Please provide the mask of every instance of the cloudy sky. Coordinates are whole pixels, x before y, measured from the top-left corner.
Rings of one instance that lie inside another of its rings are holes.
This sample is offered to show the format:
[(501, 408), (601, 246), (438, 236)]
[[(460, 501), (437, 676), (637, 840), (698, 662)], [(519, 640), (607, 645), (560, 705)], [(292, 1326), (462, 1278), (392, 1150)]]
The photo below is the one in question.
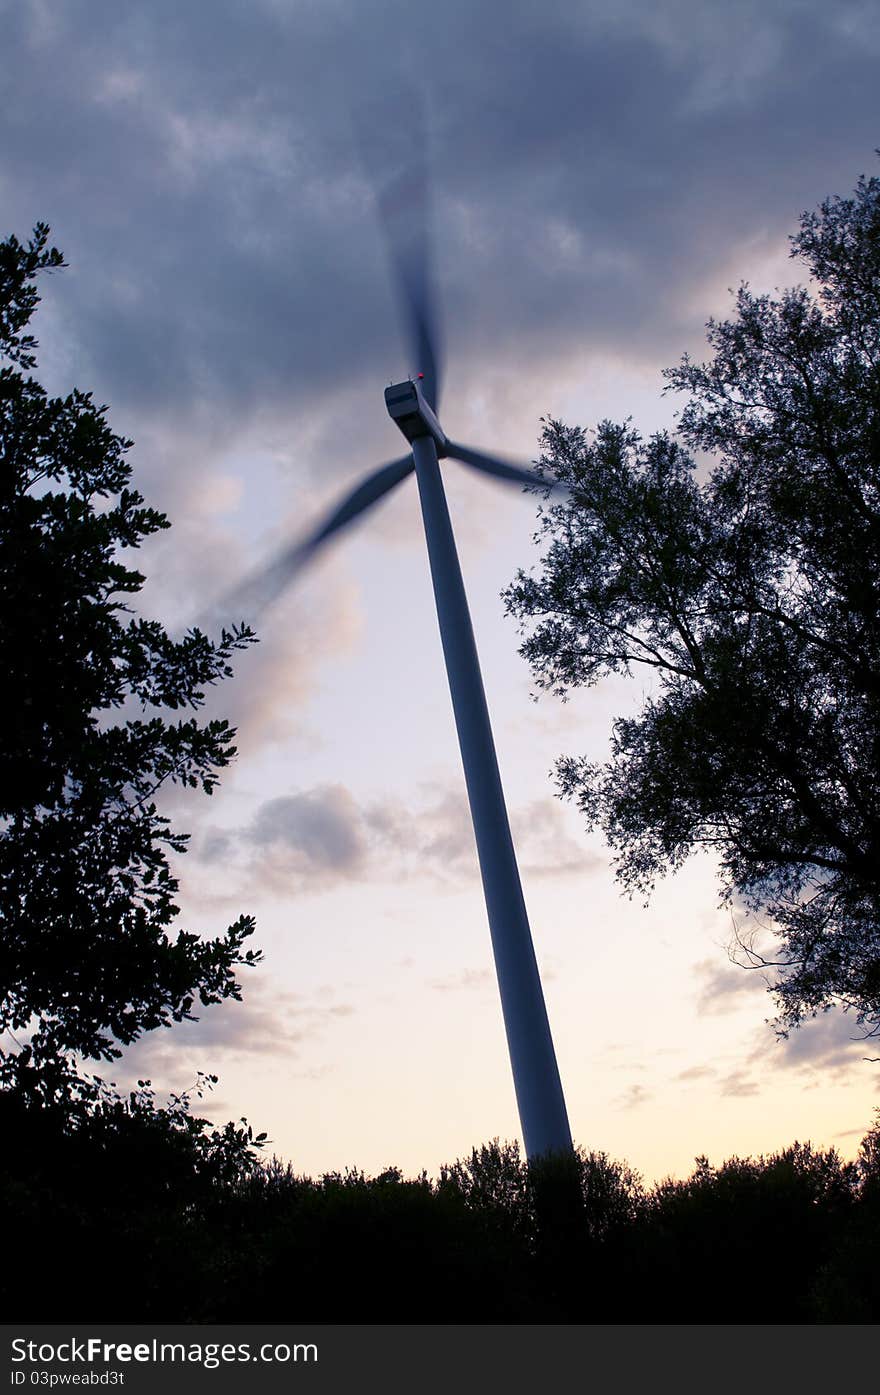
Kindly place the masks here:
[[(542, 414), (585, 426), (630, 415), (644, 432), (672, 423), (676, 402), (661, 395), (660, 368), (701, 349), (706, 317), (725, 313), (741, 278), (764, 290), (800, 279), (786, 244), (801, 212), (876, 169), (880, 16), (870, 0), (592, 0), (407, 0), (155, 0), (141, 7), (95, 0), (2, 0), (0, 182), (5, 236), (46, 220), (70, 267), (43, 284), (41, 375), (50, 389), (91, 388), (129, 438), (137, 485), (175, 526), (142, 550), (142, 610), (179, 631), (207, 612), (247, 571), (301, 531), (370, 467), (402, 453), (381, 389), (410, 373), (375, 200), (377, 172), (399, 173), (417, 155), (431, 171), (436, 279), (447, 355), (442, 419), (453, 437), (527, 460), (535, 455)], [(180, 865), (184, 925), (216, 934), (242, 912), (255, 913), (266, 963), (246, 976), (244, 999), (142, 1043), (114, 1072), (181, 1091), (200, 1068), (220, 1074), (212, 1117), (246, 1114), (299, 1169), (437, 1167), (491, 1137), (516, 1138), (519, 1125), (412, 480), (326, 555), (260, 624), (261, 639), (210, 705), (239, 724), (239, 760), (213, 799), (170, 791), (166, 803), (193, 843)], [(613, 716), (639, 706), (644, 681), (610, 682), (565, 704), (537, 701), (498, 594), (533, 553), (534, 501), (449, 463), (444, 467), (574, 1138), (656, 1176), (687, 1171), (694, 1156), (768, 1151), (802, 1138), (853, 1153), (878, 1101), (876, 1070), (849, 1020), (833, 1013), (781, 1044), (764, 1021), (774, 1012), (761, 978), (729, 964), (730, 914), (719, 911), (712, 863), (699, 859), (659, 887), (650, 908), (620, 899), (607, 851), (554, 796), (548, 772), (558, 754), (603, 753)]]

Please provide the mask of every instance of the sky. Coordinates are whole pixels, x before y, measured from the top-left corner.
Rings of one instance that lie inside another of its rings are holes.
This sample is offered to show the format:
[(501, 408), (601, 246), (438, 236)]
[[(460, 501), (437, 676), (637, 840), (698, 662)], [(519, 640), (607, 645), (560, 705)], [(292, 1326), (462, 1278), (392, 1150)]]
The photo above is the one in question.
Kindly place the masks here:
[[(662, 368), (703, 351), (706, 319), (727, 314), (740, 280), (764, 291), (804, 279), (787, 248), (801, 213), (876, 170), (880, 12), (875, 4), (800, 0), (488, 0), (434, 4), (388, 0), (157, 0), (137, 8), (99, 0), (2, 0), (0, 190), (5, 236), (46, 220), (70, 267), (42, 282), (40, 377), (52, 392), (90, 388), (133, 447), (134, 483), (174, 526), (142, 547), (140, 611), (180, 634), (375, 466), (401, 454), (402, 440), (386, 414), (381, 389), (417, 370), (405, 345), (376, 202), (377, 171), (399, 174), (417, 156), (431, 174), (433, 263), (447, 357), (441, 418), (453, 438), (527, 462), (536, 457), (542, 416), (584, 426), (630, 417), (642, 434), (673, 425), (678, 403), (663, 392)], [(520, 1137), (489, 939), (413, 480), (336, 542), (260, 622), (260, 639), (205, 708), (237, 724), (238, 759), (212, 798), (171, 788), (163, 805), (192, 841), (178, 868), (182, 926), (215, 936), (242, 913), (255, 914), (264, 963), (243, 975), (244, 999), (205, 1010), (199, 1022), (151, 1034), (104, 1073), (122, 1086), (147, 1075), (161, 1092), (185, 1090), (200, 1069), (220, 1076), (202, 1111), (217, 1122), (244, 1115), (298, 1171), (437, 1169), (484, 1141)], [(564, 704), (535, 690), (499, 593), (535, 560), (535, 500), (446, 461), (443, 466), (574, 1141), (626, 1161), (649, 1179), (688, 1174), (695, 1156), (758, 1155), (807, 1139), (853, 1156), (879, 1102), (877, 1069), (851, 1018), (832, 1012), (780, 1042), (763, 978), (729, 962), (733, 925), (705, 856), (659, 884), (648, 907), (620, 896), (609, 850), (555, 794), (549, 771), (560, 754), (604, 754), (614, 717), (639, 710), (647, 679), (608, 680)]]

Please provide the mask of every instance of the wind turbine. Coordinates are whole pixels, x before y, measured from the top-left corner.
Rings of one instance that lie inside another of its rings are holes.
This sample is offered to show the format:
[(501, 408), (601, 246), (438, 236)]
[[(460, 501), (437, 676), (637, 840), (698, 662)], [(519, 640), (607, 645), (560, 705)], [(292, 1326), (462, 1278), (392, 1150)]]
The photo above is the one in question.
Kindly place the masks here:
[(551, 488), (553, 480), (449, 439), (439, 421), (440, 373), (439, 339), (430, 290), (426, 219), (422, 216), (408, 248), (401, 239), (397, 216), (402, 205), (420, 204), (424, 216), (425, 182), (421, 171), (412, 169), (379, 197), (410, 346), (418, 375), (385, 388), (386, 411), (407, 440), (407, 453), (377, 469), (351, 491), (307, 538), (287, 548), (250, 585), (251, 596), (265, 606), (329, 540), (360, 517), (414, 472), (419, 492), (440, 632), (478, 854), (521, 1127), (528, 1159), (571, 1151), (573, 1144), (508, 818), (472, 626), (444, 489), (440, 460), (453, 459), (504, 482)]

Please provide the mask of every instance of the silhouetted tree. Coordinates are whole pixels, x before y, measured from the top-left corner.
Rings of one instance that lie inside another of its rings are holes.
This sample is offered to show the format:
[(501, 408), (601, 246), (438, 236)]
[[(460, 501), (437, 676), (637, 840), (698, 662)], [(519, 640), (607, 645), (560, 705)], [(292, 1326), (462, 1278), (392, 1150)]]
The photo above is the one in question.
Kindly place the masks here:
[[(170, 525), (129, 486), (128, 441), (114, 434), (88, 392), (52, 399), (27, 372), (35, 366), (36, 340), (25, 331), (38, 302), (35, 277), (65, 264), (41, 223), (27, 246), (11, 236), (0, 249), (0, 465), (0, 671), (4, 676), (8, 715), (0, 728), (0, 1031), (28, 1033), (27, 1044), (0, 1052), (0, 1079), (51, 1099), (71, 1090), (72, 1054), (109, 1060), (146, 1030), (191, 1016), (193, 1006), (241, 996), (234, 969), (258, 961), (259, 954), (243, 947), (255, 924), (244, 916), (215, 940), (169, 929), (178, 911), (166, 849), (184, 850), (186, 841), (157, 810), (155, 793), (167, 780), (210, 791), (234, 754), (233, 731), (225, 721), (169, 720), (169, 712), (200, 708), (206, 686), (230, 674), (229, 656), (254, 638), (246, 627), (223, 631), (217, 644), (195, 628), (176, 641), (158, 623), (132, 617), (123, 601), (141, 588), (144, 576), (124, 565), (117, 554)], [(113, 721), (113, 714), (126, 703), (137, 715)]]
[[(436, 1181), (388, 1168), (373, 1178), (354, 1168), (312, 1179), (275, 1160), (259, 1162), (246, 1121), (217, 1130), (191, 1115), (185, 1095), (161, 1110), (142, 1087), (122, 1101), (104, 1089), (64, 1111), (42, 1108), (33, 1119), (10, 1094), (0, 1091), (0, 1123), (10, 1144), (0, 1150), (0, 1225), (15, 1262), (0, 1271), (0, 1301), (9, 1319), (32, 1317), (36, 1294), (43, 1319), (85, 1320), (99, 1292), (108, 1319), (188, 1322), (258, 1321), (441, 1322), (859, 1322), (879, 1319), (877, 1125), (863, 1143), (858, 1163), (801, 1143), (766, 1158), (732, 1158), (718, 1167), (699, 1157), (691, 1177), (646, 1188), (626, 1164), (576, 1150), (587, 1223), (567, 1249), (542, 1235), (533, 1168), (512, 1145), (493, 1142), (443, 1170)], [(124, 1275), (124, 1283), (107, 1285), (107, 1274)]]
[[(824, 1152), (806, 1144), (797, 1144), (767, 1158), (731, 1158), (715, 1169), (705, 1157), (697, 1159), (693, 1176), (683, 1181), (663, 1181), (647, 1195), (645, 1209), (628, 1238), (640, 1289), (639, 1307), (644, 1321), (803, 1322), (813, 1319), (812, 1290), (818, 1270), (829, 1260), (853, 1210), (856, 1193), (857, 1167), (841, 1159), (834, 1149)], [(766, 1276), (784, 1268), (785, 1283), (767, 1285)]]
[(880, 1322), (880, 1272), (876, 1258), (880, 1250), (880, 1110), (876, 1110), (874, 1123), (861, 1143), (857, 1163), (859, 1183), (855, 1204), (834, 1253), (818, 1274), (813, 1293), (816, 1319), (823, 1322)]
[[(783, 1029), (836, 1002), (851, 1006), (870, 1031), (880, 1028), (880, 414), (880, 179), (860, 179), (853, 199), (829, 198), (818, 212), (805, 214), (791, 247), (815, 283), (771, 297), (740, 287), (733, 320), (707, 324), (713, 359), (701, 365), (685, 358), (666, 374), (670, 388), (689, 393), (676, 438), (661, 432), (644, 442), (631, 426), (602, 422), (595, 435), (549, 420), (543, 432), (541, 466), (571, 486), (562, 502), (544, 505), (539, 540), (547, 549), (536, 575), (518, 574), (505, 599), (527, 634), (522, 649), (540, 687), (561, 695), (610, 673), (652, 672), (654, 681), (639, 715), (614, 722), (611, 760), (561, 759), (557, 771), (560, 788), (609, 839), (624, 888), (648, 893), (659, 873), (678, 867), (695, 848), (709, 848), (719, 859), (724, 896), (771, 918), (778, 939), (776, 995)], [(689, 449), (715, 458), (699, 467)]]
[[(192, 1097), (201, 1098), (217, 1077), (201, 1075), (194, 1087), (160, 1107), (146, 1081), (124, 1097), (95, 1077), (73, 1074), (63, 1063), (63, 1092), (48, 1099), (45, 1084), (39, 1099), (22, 1088), (0, 1090), (0, 1219), (6, 1245), (18, 1260), (0, 1276), (0, 1299), (4, 1311), (25, 1318), (37, 1312), (48, 1318), (73, 1310), (85, 1316), (100, 1294), (100, 1304), (121, 1321), (133, 1311), (175, 1319), (196, 1309), (190, 1291), (222, 1247), (205, 1235), (205, 1218), (218, 1198), (227, 1197), (259, 1168), (264, 1135), (255, 1136), (246, 1119), (217, 1128), (191, 1112)], [(45, 1255), (52, 1254), (51, 1278)]]

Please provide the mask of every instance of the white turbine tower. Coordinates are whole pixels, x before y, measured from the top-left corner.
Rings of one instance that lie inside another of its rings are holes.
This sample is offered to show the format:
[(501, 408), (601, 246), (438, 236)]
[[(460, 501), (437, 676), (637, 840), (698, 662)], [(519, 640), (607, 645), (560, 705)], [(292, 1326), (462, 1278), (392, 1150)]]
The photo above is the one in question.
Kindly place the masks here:
[[(506, 808), (472, 626), (443, 485), (440, 460), (454, 459), (495, 478), (522, 485), (552, 486), (553, 480), (450, 440), (438, 421), (440, 370), (437, 333), (429, 282), (424, 174), (412, 170), (380, 199), (417, 376), (385, 388), (385, 408), (408, 442), (408, 453), (376, 470), (354, 489), (306, 539), (290, 546), (245, 589), (260, 606), (270, 602), (326, 541), (367, 511), (414, 471), (417, 478), (441, 638), (478, 854), (521, 1127), (528, 1159), (572, 1151), (567, 1113)], [(399, 224), (400, 206), (421, 212), (406, 246)]]

